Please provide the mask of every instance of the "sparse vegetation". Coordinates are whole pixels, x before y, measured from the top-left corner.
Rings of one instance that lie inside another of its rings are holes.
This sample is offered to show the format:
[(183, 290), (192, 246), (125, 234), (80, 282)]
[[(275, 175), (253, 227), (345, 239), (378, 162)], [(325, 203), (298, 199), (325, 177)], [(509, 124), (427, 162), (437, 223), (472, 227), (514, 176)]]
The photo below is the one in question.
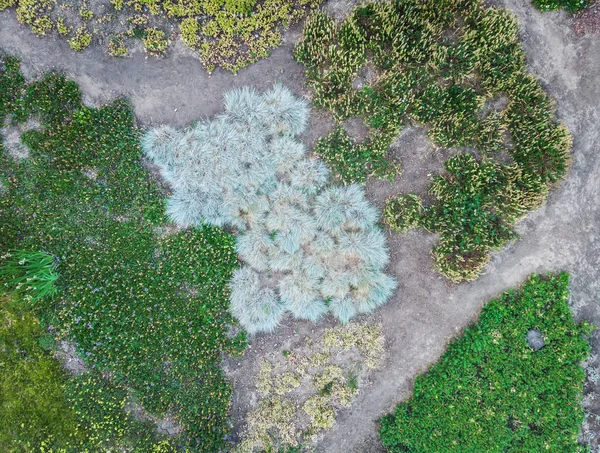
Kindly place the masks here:
[(398, 165), (386, 158), (388, 146), (406, 125), (427, 127), (429, 137), (438, 147), (475, 148), (477, 158), (464, 152), (451, 158), (446, 164), (447, 173), (434, 177), (430, 190), (434, 202), (428, 206), (413, 195), (401, 195), (388, 201), (384, 218), (391, 228), (401, 232), (417, 225), (440, 234), (440, 242), (433, 251), (436, 266), (452, 281), (473, 280), (481, 274), (492, 250), (500, 248), (517, 235), (511, 229), (516, 221), (543, 203), (549, 188), (564, 177), (568, 168), (571, 139), (567, 129), (555, 121), (553, 104), (534, 77), (527, 73), (516, 21), (506, 10), (484, 7), (479, 0), (446, 0), (436, 3), (413, 0), (395, 0), (360, 6), (339, 26), (323, 12), (316, 13), (307, 20), (303, 37), (295, 51), (296, 58), (306, 66), (306, 74), (317, 106), (331, 110), (338, 121), (359, 116), (369, 128), (369, 136), (360, 144), (353, 143), (340, 125), (318, 143), (316, 151), (333, 166), (345, 182), (364, 182), (369, 176), (396, 176)]
[(388, 257), (384, 235), (377, 226), (378, 212), (365, 198), (363, 189), (355, 185), (343, 187), (327, 186), (328, 170), (319, 160), (306, 158), (304, 147), (295, 137), (305, 129), (308, 118), (308, 106), (283, 87), (277, 85), (262, 96), (248, 88), (231, 91), (225, 97), (225, 114), (212, 121), (197, 124), (182, 134), (166, 126), (149, 132), (143, 139), (143, 148), (150, 159), (161, 168), (162, 174), (175, 191), (167, 203), (167, 213), (177, 223), (183, 226), (207, 224), (234, 227), (240, 230), (235, 247), (245, 265), (234, 272), (231, 284), (231, 312), (249, 333), (274, 330), (285, 312), (290, 311), (295, 317), (315, 321), (330, 310), (340, 321), (346, 322), (359, 313), (369, 312), (386, 302), (396, 287), (395, 280), (383, 273)]
[[(128, 52), (127, 43), (119, 38), (124, 35), (142, 39), (147, 53), (156, 56), (164, 56), (170, 43), (165, 35), (179, 30), (183, 43), (196, 51), (205, 68), (210, 72), (219, 67), (235, 73), (249, 65), (269, 55), (271, 50), (281, 44), (283, 30), (302, 19), (308, 11), (315, 9), (323, 0), (150, 0), (105, 0), (91, 3), (84, 1), (72, 5), (51, 0), (0, 0), (0, 10), (15, 7), (18, 21), (29, 26), (38, 37), (46, 35), (56, 28), (60, 36), (66, 36), (71, 47), (78, 52), (87, 48), (93, 40), (108, 42), (107, 53), (112, 56), (124, 57)], [(119, 46), (115, 45), (115, 38), (119, 41)]]
[[(82, 106), (78, 86), (56, 73), (50, 73), (40, 80), (29, 84), (25, 83), (15, 58), (2, 59), (0, 78), (1, 109), (11, 122), (24, 123), (33, 114), (41, 119), (41, 128), (26, 130), (20, 137), (31, 153), (27, 159), (16, 159), (6, 153), (0, 140), (0, 179), (7, 185), (0, 199), (0, 250), (43, 250), (57, 259), (60, 278), (56, 282), (56, 297), (39, 299), (31, 307), (45, 326), (53, 326), (55, 336), (73, 341), (89, 369), (110, 375), (117, 394), (115, 404), (122, 404), (124, 392), (130, 393), (145, 411), (159, 418), (171, 414), (184, 431), (171, 441), (189, 450), (213, 451), (225, 446), (230, 388), (219, 367), (222, 353), (240, 351), (246, 343), (243, 335), (230, 339), (226, 332), (233, 322), (228, 312), (229, 291), (227, 284), (237, 263), (233, 236), (215, 227), (189, 230), (175, 234), (165, 234), (169, 226), (164, 219), (164, 197), (141, 163), (142, 152), (138, 145), (139, 133), (134, 125), (131, 107), (122, 99), (99, 109)], [(5, 257), (3, 269), (30, 270), (29, 258), (20, 265), (13, 262), (14, 255)], [(132, 438), (125, 423), (116, 422), (115, 443)], [(43, 268), (53, 267), (54, 259), (44, 254), (42, 258)]]
[[(306, 354), (282, 350), (275, 360), (262, 360), (257, 385), (261, 398), (256, 406), (247, 416), (247, 426), (242, 441), (235, 451), (239, 453), (248, 453), (258, 451), (291, 451), (309, 443), (325, 430), (331, 429), (340, 410), (350, 407), (360, 388), (359, 382), (368, 370), (378, 368), (382, 358), (384, 341), (380, 326), (357, 323), (350, 323), (346, 325), (327, 329), (316, 342), (310, 343), (306, 340), (294, 349), (309, 349)], [(335, 358), (340, 352), (353, 353), (353, 362), (338, 363)]]
[[(568, 303), (568, 274), (543, 276), (532, 276), (522, 289), (509, 291), (484, 306), (477, 323), (466, 329), (462, 337), (451, 342), (443, 356), (428, 372), (416, 378), (412, 397), (398, 406), (394, 412), (381, 420), (380, 437), (390, 452), (436, 453), (550, 451), (570, 453), (582, 453), (589, 450), (577, 441), (584, 414), (580, 404), (585, 373), (580, 364), (587, 356), (590, 348), (585, 336), (591, 331), (589, 324), (574, 322)], [(542, 332), (546, 344), (538, 351), (529, 346), (526, 336), (532, 328)]]

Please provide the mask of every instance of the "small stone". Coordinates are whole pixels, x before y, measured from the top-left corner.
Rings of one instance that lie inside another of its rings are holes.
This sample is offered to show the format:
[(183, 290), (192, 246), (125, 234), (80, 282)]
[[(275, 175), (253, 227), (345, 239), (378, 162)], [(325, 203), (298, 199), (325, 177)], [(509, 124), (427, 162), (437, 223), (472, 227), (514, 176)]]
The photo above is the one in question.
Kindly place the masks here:
[(545, 343), (542, 332), (536, 329), (532, 329), (527, 332), (526, 338), (527, 342), (531, 348), (537, 351), (544, 347)]

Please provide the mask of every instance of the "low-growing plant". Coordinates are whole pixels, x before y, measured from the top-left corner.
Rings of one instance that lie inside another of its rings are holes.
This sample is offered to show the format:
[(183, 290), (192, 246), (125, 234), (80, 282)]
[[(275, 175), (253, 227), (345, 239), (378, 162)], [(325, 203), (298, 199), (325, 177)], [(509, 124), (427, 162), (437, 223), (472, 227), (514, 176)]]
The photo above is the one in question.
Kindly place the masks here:
[[(370, 325), (359, 323), (350, 323), (345, 325), (327, 329), (316, 341), (303, 340), (294, 350), (302, 353), (281, 350), (273, 362), (262, 358), (256, 386), (260, 396), (258, 403), (248, 414), (242, 440), (235, 448), (235, 453), (244, 453), (273, 451), (304, 451), (302, 447), (313, 441), (316, 436), (333, 427), (339, 410), (350, 407), (359, 389), (359, 376), (363, 376), (370, 369), (378, 368), (382, 360), (384, 340), (380, 325)], [(334, 364), (337, 355), (343, 352), (352, 358), (352, 366)]]
[[(164, 196), (141, 162), (140, 136), (129, 104), (121, 98), (99, 109), (83, 106), (77, 85), (54, 72), (28, 85), (19, 72), (18, 60), (3, 57), (0, 84), (0, 95), (10, 100), (0, 106), (13, 122), (24, 122), (33, 114), (41, 120), (41, 128), (20, 135), (31, 152), (27, 159), (13, 160), (0, 145), (0, 179), (8, 185), (0, 200), (0, 250), (45, 250), (60, 260), (57, 295), (51, 303), (35, 304), (32, 308), (45, 325), (52, 325), (56, 336), (70, 340), (89, 368), (108, 376), (120, 395), (126, 390), (146, 412), (157, 418), (170, 414), (184, 430), (169, 443), (189, 451), (215, 451), (225, 447), (229, 427), (227, 420), (231, 388), (220, 368), (222, 354), (228, 351), (240, 352), (245, 343), (243, 336), (229, 337), (233, 321), (228, 311), (229, 295), (228, 283), (237, 264), (234, 237), (218, 228), (208, 226), (167, 235), (172, 227), (164, 217)], [(113, 426), (119, 426), (119, 448), (109, 443), (99, 449), (129, 449), (120, 440), (130, 439), (137, 428), (114, 419)], [(151, 448), (141, 447), (137, 451), (149, 452)]]
[(382, 216), (385, 223), (389, 225), (391, 229), (402, 233), (412, 228), (418, 227), (422, 224), (423, 207), (421, 199), (416, 194), (408, 194), (394, 197), (387, 200)]
[[(314, 13), (306, 22), (302, 38), (295, 49), (295, 58), (306, 66), (307, 84), (313, 89), (315, 105), (331, 110), (339, 125), (317, 145), (316, 152), (330, 163), (344, 182), (363, 182), (370, 177), (396, 176), (398, 166), (387, 155), (389, 146), (405, 126), (426, 127), (429, 138), (439, 147), (476, 149), (477, 160), (464, 152), (445, 163), (448, 174), (434, 177), (430, 190), (435, 202), (427, 207), (412, 195), (394, 197), (387, 204), (384, 217), (390, 227), (400, 232), (419, 225), (441, 234), (440, 242), (433, 251), (436, 266), (452, 281), (473, 280), (481, 274), (492, 250), (500, 248), (517, 235), (511, 229), (517, 220), (542, 203), (550, 187), (564, 177), (568, 168), (571, 143), (569, 132), (555, 120), (553, 104), (534, 77), (528, 74), (515, 20), (506, 10), (484, 7), (480, 0), (444, 0), (436, 3), (413, 0), (396, 0), (360, 5), (340, 25), (323, 12)], [(362, 118), (369, 129), (368, 137), (360, 144), (350, 140), (341, 122), (352, 117)]]
[(164, 55), (167, 49), (168, 45), (167, 38), (165, 32), (155, 27), (150, 28), (145, 29), (143, 38), (144, 48), (147, 53), (154, 56), (159, 56)]
[(87, 48), (91, 44), (92, 40), (92, 35), (85, 26), (82, 26), (77, 29), (72, 37), (68, 41), (69, 45), (73, 50), (77, 51), (81, 51)]
[(550, 11), (554, 10), (565, 9), (570, 12), (575, 12), (586, 8), (591, 4), (586, 0), (532, 0), (535, 6), (542, 11)]
[(239, 231), (236, 248), (245, 266), (235, 271), (231, 283), (231, 311), (249, 333), (274, 330), (287, 310), (298, 318), (316, 321), (330, 310), (341, 322), (347, 322), (357, 314), (370, 312), (387, 301), (396, 288), (396, 281), (383, 273), (388, 257), (384, 235), (377, 226), (378, 211), (366, 200), (364, 190), (356, 184), (344, 187), (327, 186), (329, 171), (321, 161), (306, 158), (304, 147), (296, 138), (306, 127), (309, 113), (307, 105), (279, 84), (262, 96), (247, 87), (225, 94), (225, 114), (210, 122), (198, 123), (183, 133), (168, 127), (155, 128), (142, 138), (142, 145), (148, 157), (161, 168), (162, 175), (173, 187), (173, 195), (167, 202), (167, 214), (181, 226), (210, 224), (235, 227)]
[[(581, 400), (585, 373), (580, 364), (587, 357), (590, 347), (585, 337), (590, 331), (589, 323), (575, 323), (568, 302), (568, 274), (541, 276), (532, 276), (521, 289), (508, 291), (486, 305), (479, 316), (479, 321), (465, 330), (461, 338), (451, 342), (438, 362), (415, 380), (412, 397), (396, 407), (395, 412), (380, 419), (380, 438), (387, 451), (420, 453), (481, 452), (553, 451), (580, 453), (590, 450), (577, 441), (584, 415)], [(545, 344), (539, 351), (528, 345), (527, 335), (532, 328), (542, 332)]]
[[(77, 30), (75, 35), (68, 40), (74, 50), (79, 51), (87, 47), (93, 38), (111, 43), (114, 38), (125, 34), (144, 40), (145, 51), (154, 56), (165, 54), (170, 43), (162, 30), (179, 28), (181, 41), (196, 52), (204, 67), (210, 72), (219, 67), (235, 73), (253, 63), (268, 56), (271, 50), (281, 44), (283, 31), (291, 25), (298, 22), (310, 11), (314, 10), (323, 0), (128, 0), (111, 0), (106, 5), (105, 14), (95, 14), (85, 1), (79, 10), (79, 17), (69, 16), (70, 25), (67, 27), (59, 9), (69, 8), (68, 4), (50, 0), (0, 0), (0, 10), (15, 7), (18, 20), (27, 25), (39, 36), (45, 35), (56, 26), (61, 35), (67, 35), (72, 27)], [(116, 51), (109, 45), (108, 55), (122, 57), (126, 49)]]

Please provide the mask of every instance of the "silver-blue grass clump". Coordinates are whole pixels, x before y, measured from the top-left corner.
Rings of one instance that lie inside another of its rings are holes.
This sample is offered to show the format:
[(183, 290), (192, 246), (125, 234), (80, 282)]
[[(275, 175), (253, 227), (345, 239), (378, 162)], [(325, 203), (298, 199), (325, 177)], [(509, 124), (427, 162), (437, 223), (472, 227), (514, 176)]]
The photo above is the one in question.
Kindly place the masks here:
[(358, 314), (370, 312), (387, 301), (396, 289), (396, 281), (383, 272), (389, 258), (384, 236), (376, 224), (380, 214), (365, 196), (364, 189), (357, 185), (341, 187), (329, 185), (329, 170), (321, 160), (307, 158), (305, 146), (296, 138), (307, 128), (309, 114), (308, 103), (280, 85), (261, 95), (252, 88), (235, 89), (225, 94), (225, 113), (209, 121), (199, 122), (182, 133), (166, 125), (148, 132), (142, 139), (142, 146), (149, 160), (158, 166), (174, 192), (167, 202), (167, 213), (174, 222), (184, 227), (208, 224), (235, 228), (238, 233), (236, 248), (242, 264), (231, 280), (230, 310), (249, 333), (273, 331), (286, 311), (298, 318), (315, 321), (330, 312), (343, 323)]

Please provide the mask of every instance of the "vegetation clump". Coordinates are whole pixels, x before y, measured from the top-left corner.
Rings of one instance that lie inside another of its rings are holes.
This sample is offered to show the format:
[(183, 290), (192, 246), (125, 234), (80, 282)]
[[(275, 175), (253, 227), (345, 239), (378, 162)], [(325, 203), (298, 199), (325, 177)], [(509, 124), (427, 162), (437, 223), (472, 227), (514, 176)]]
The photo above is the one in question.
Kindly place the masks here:
[[(164, 215), (164, 196), (141, 163), (140, 135), (129, 104), (123, 98), (99, 109), (83, 106), (77, 85), (54, 72), (31, 84), (25, 82), (16, 59), (3, 56), (0, 74), (0, 114), (11, 122), (24, 124), (33, 114), (41, 120), (41, 128), (27, 130), (20, 136), (31, 152), (27, 159), (16, 159), (6, 152), (0, 139), (0, 178), (6, 186), (0, 198), (0, 250), (43, 250), (55, 257), (60, 277), (56, 282), (56, 298), (41, 298), (31, 307), (45, 326), (52, 326), (56, 337), (71, 341), (89, 368), (110, 376), (120, 395), (129, 394), (149, 413), (159, 418), (169, 414), (185, 429), (173, 442), (189, 450), (214, 451), (224, 447), (229, 429), (227, 419), (231, 389), (220, 368), (222, 354), (243, 349), (244, 337), (229, 338), (227, 333), (233, 322), (228, 310), (229, 295), (228, 282), (237, 263), (234, 237), (214, 226), (171, 234)], [(15, 254), (0, 259), (0, 267), (9, 277), (29, 271), (29, 261), (14, 264)], [(49, 268), (55, 263), (44, 255)], [(13, 293), (14, 284), (5, 289)]]
[(564, 177), (568, 168), (571, 140), (569, 132), (554, 119), (554, 106), (535, 78), (527, 73), (516, 20), (505, 10), (484, 7), (479, 0), (445, 0), (438, 2), (411, 0), (395, 0), (359, 6), (340, 26), (323, 12), (316, 13), (307, 20), (302, 38), (295, 51), (296, 58), (306, 66), (306, 74), (317, 106), (331, 110), (338, 122), (359, 116), (369, 128), (369, 136), (361, 143), (354, 143), (340, 125), (318, 143), (316, 150), (337, 172), (346, 183), (363, 182), (370, 176), (395, 177), (398, 166), (386, 156), (388, 148), (404, 126), (426, 126), (430, 139), (439, 147), (476, 150), (476, 154), (462, 151), (446, 163), (447, 173), (434, 177), (429, 193), (434, 202), (427, 206), (413, 195), (396, 197), (387, 204), (385, 221), (398, 232), (418, 225), (440, 234), (440, 243), (433, 251), (437, 267), (452, 281), (472, 280), (478, 277), (489, 259), (490, 250), (500, 248), (517, 235), (511, 230), (516, 221), (543, 203), (549, 188)]
[(388, 257), (384, 235), (377, 226), (378, 212), (366, 199), (362, 188), (356, 185), (343, 187), (327, 186), (329, 170), (320, 160), (306, 158), (304, 146), (295, 138), (305, 129), (309, 114), (307, 104), (278, 84), (273, 89), (261, 95), (248, 88), (231, 91), (225, 97), (226, 113), (209, 122), (198, 123), (183, 133), (166, 126), (149, 132), (143, 139), (143, 147), (148, 157), (161, 168), (161, 173), (175, 191), (167, 203), (167, 214), (181, 226), (209, 224), (236, 227), (239, 233), (235, 247), (245, 265), (234, 272), (231, 284), (231, 312), (250, 333), (274, 330), (286, 310), (299, 318), (315, 321), (329, 311), (345, 323), (358, 313), (369, 312), (387, 301), (395, 289), (395, 280), (383, 273)]
[[(259, 451), (295, 451), (315, 439), (319, 434), (333, 427), (339, 410), (350, 407), (361, 386), (359, 384), (369, 370), (378, 368), (382, 360), (384, 339), (380, 325), (370, 325), (352, 322), (345, 325), (327, 329), (317, 341), (309, 343), (307, 339), (294, 350), (303, 349), (303, 353), (283, 351), (271, 360), (262, 359), (257, 383), (260, 399), (253, 410), (247, 416), (247, 425), (241, 442), (234, 451), (238, 453), (249, 453)], [(343, 352), (352, 358), (341, 364), (336, 360), (336, 356)]]
[(587, 0), (533, 0), (533, 4), (542, 11), (551, 11), (555, 10), (564, 9), (570, 12), (575, 12), (586, 8), (590, 6), (590, 2)]
[(0, 10), (15, 7), (18, 21), (29, 26), (37, 36), (44, 36), (56, 28), (60, 36), (66, 36), (71, 47), (78, 52), (89, 46), (93, 40), (107, 42), (107, 54), (119, 57), (127, 55), (127, 49), (123, 41), (117, 47), (114, 40), (124, 35), (141, 39), (147, 53), (156, 56), (164, 56), (170, 43), (165, 36), (165, 30), (170, 33), (178, 31), (184, 44), (197, 52), (205, 68), (210, 72), (219, 67), (235, 73), (253, 63), (268, 56), (271, 50), (281, 44), (283, 30), (302, 19), (308, 11), (314, 10), (323, 0), (104, 0), (93, 2), (93, 11), (85, 0), (76, 6), (51, 0), (0, 0)]
[[(591, 331), (590, 324), (574, 322), (568, 303), (568, 274), (543, 276), (532, 276), (520, 290), (511, 290), (485, 305), (477, 323), (466, 329), (462, 337), (451, 342), (443, 356), (426, 374), (416, 377), (412, 398), (397, 406), (396, 411), (380, 420), (380, 438), (390, 452), (437, 453), (551, 451), (571, 453), (582, 453), (590, 450), (576, 441), (585, 415), (581, 403), (585, 372), (580, 364), (588, 356), (590, 348), (585, 336)], [(526, 342), (530, 329), (541, 331), (546, 346), (536, 351)]]

